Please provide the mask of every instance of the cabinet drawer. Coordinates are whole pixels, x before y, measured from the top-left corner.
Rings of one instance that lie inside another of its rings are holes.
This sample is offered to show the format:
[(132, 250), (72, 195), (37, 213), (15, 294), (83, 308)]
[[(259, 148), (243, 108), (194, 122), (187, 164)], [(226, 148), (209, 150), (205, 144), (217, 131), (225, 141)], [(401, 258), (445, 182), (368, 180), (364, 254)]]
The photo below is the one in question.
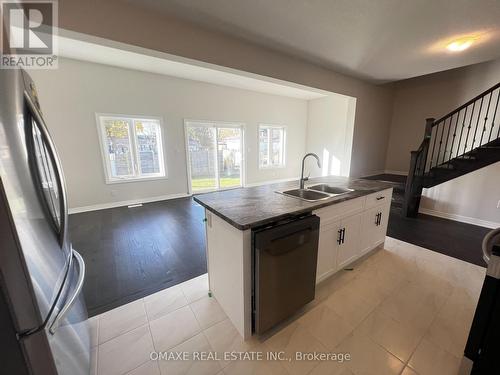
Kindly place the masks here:
[(365, 209), (369, 209), (376, 206), (384, 204), (390, 204), (391, 199), (392, 195), (392, 188), (375, 193), (371, 194), (366, 197), (366, 200)]
[(321, 220), (320, 223), (321, 226), (326, 225), (334, 221), (339, 219), (362, 211), (365, 199), (365, 197), (361, 197), (350, 200), (322, 208), (313, 212), (315, 215), (319, 216)]

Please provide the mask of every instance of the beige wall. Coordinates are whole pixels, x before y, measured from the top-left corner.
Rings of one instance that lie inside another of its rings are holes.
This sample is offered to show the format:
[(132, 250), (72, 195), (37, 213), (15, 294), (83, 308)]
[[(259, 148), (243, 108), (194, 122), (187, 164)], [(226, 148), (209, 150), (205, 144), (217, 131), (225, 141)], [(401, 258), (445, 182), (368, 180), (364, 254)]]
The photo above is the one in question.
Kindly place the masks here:
[[(500, 60), (484, 63), (398, 82), (391, 85), (394, 89), (394, 105), (385, 170), (408, 172), (410, 151), (418, 149), (423, 137), (426, 117), (440, 118), (500, 81)], [(500, 222), (500, 209), (496, 209), (500, 196), (500, 162), (435, 187), (424, 191), (421, 208), (444, 216), (461, 220), (481, 223), (490, 226)]]
[[(177, 78), (68, 59), (61, 59), (57, 71), (29, 71), (37, 85), (43, 111), (61, 157), (67, 181), (70, 208), (133, 200), (139, 200), (174, 194), (186, 194), (188, 188), (184, 134), (184, 119), (241, 122), (245, 124), (246, 168), (246, 182), (250, 184), (275, 179), (296, 178), (300, 172), (300, 155), (304, 155), (307, 123), (307, 101)], [(163, 140), (168, 178), (159, 180), (110, 184), (105, 183), (104, 171), (96, 124), (95, 113), (108, 113), (157, 116), (163, 119)], [(286, 168), (258, 170), (258, 123), (281, 124), (287, 126)]]
[(60, 27), (66, 29), (203, 61), (318, 88), (350, 96), (357, 97), (351, 167), (351, 175), (356, 176), (372, 173), (384, 169), (392, 104), (391, 88), (378, 86), (331, 71), (300, 60), (221, 33), (213, 32), (156, 12), (151, 12), (130, 3), (113, 0), (102, 1), (96, 0), (66, 0), (59, 2)]

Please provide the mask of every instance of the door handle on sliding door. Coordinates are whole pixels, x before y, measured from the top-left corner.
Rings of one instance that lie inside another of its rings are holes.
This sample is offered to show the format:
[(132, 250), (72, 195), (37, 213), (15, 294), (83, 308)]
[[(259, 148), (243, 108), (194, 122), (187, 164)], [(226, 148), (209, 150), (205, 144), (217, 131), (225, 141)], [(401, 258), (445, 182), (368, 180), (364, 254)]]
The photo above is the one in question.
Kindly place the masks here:
[(76, 250), (72, 249), (72, 256), (76, 261), (78, 265), (78, 271), (79, 273), (77, 282), (74, 290), (62, 308), (57, 315), (54, 321), (51, 325), (49, 329), (50, 333), (54, 334), (58, 327), (60, 322), (62, 321), (69, 311), (77, 299), (82, 289), (85, 277), (85, 262), (81, 256)]

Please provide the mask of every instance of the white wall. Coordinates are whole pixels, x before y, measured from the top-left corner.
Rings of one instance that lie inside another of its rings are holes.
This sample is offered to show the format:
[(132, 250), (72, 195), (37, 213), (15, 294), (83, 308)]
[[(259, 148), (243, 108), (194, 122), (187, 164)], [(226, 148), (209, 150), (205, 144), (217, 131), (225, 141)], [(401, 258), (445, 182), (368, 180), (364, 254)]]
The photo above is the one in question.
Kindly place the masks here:
[[(250, 184), (271, 180), (297, 177), (300, 172), (300, 155), (304, 155), (307, 123), (307, 101), (303, 100), (255, 92), (91, 63), (67, 59), (59, 59), (59, 69), (51, 71), (29, 71), (38, 87), (40, 100), (48, 125), (60, 154), (67, 182), (70, 208), (186, 193), (188, 184), (187, 179), (183, 120), (190, 119), (245, 122), (245, 143), (247, 151), (246, 168), (246, 182)], [(95, 118), (95, 112), (137, 115), (161, 116), (164, 123), (163, 136), (168, 179), (105, 185), (104, 172)], [(286, 168), (267, 170), (258, 170), (258, 136), (257, 129), (259, 123), (282, 124), (287, 126)]]
[[(398, 82), (392, 85), (394, 89), (394, 107), (386, 159), (386, 170), (408, 171), (410, 151), (417, 149), (422, 141), (425, 127), (425, 118), (430, 117), (440, 118), (500, 81), (500, 60), (488, 62)], [(422, 211), (460, 220), (478, 223), (484, 225), (500, 225), (500, 209), (496, 209), (500, 196), (500, 162), (424, 191), (421, 206)]]
[(349, 176), (351, 159), (352, 143), (354, 124), (355, 99), (346, 96), (333, 94), (327, 97), (309, 100), (308, 105), (308, 121), (306, 151), (315, 153), (320, 157), (322, 164), (322, 168), (318, 169), (313, 159), (309, 159), (307, 165), (308, 170), (311, 171), (311, 177), (319, 176), (334, 175)]
[(230, 35), (212, 31), (166, 14), (143, 8), (139, 2), (134, 3), (114, 0), (98, 1), (67, 0), (59, 2), (59, 27), (78, 32), (214, 64), (313, 87), (357, 98), (350, 176), (360, 176), (376, 172), (384, 169), (392, 108), (392, 88), (385, 86), (379, 86), (350, 77), (328, 69)]

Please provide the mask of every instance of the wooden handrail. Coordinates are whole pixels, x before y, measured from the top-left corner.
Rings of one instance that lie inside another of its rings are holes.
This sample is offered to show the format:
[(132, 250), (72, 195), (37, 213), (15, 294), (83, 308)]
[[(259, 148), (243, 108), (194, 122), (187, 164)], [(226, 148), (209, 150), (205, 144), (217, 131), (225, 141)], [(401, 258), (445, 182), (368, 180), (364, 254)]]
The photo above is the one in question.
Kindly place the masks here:
[(500, 139), (500, 127), (494, 132), (497, 127), (496, 117), (500, 102), (500, 82), (493, 86), (436, 121), (433, 117), (426, 119), (424, 138), (416, 151), (411, 151), (411, 158), (409, 172), (406, 183), (405, 196), (403, 211), (406, 216), (417, 216), (423, 186), (432, 179), (431, 169), (438, 167), (454, 169), (456, 164), (452, 160), (463, 156), (477, 148), (484, 146), (496, 139)]

